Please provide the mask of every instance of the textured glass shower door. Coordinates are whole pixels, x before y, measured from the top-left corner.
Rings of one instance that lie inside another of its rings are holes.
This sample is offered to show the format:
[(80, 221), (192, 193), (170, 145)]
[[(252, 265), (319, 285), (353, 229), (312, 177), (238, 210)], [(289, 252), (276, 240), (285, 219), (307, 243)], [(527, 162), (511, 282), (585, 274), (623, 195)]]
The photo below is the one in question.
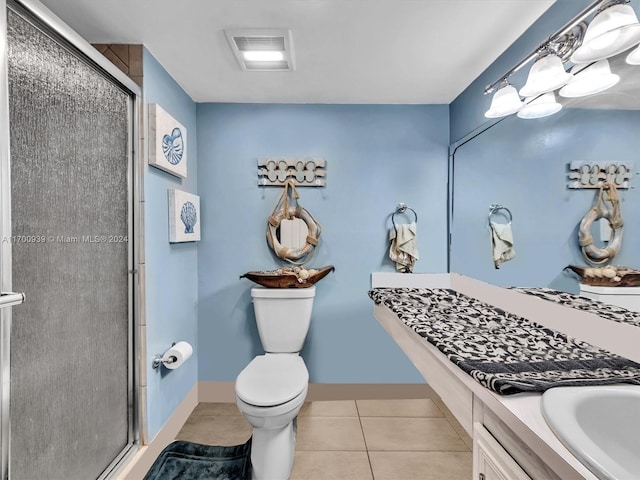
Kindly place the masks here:
[(56, 36), (40, 26), (18, 6), (9, 4), (7, 19), (11, 189), (11, 237), (2, 240), (11, 243), (13, 288), (26, 293), (27, 303), (13, 309), (11, 325), (11, 368), (9, 473), (12, 480), (56, 479), (65, 480), (89, 480), (98, 478), (132, 443), (132, 386), (131, 259), (132, 94)]

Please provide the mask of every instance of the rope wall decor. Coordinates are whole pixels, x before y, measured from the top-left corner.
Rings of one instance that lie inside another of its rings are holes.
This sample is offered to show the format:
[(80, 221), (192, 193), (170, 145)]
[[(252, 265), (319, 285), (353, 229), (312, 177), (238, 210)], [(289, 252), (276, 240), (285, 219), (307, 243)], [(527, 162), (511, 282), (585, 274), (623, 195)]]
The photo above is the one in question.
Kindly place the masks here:
[[(239, 278), (246, 278), (267, 288), (309, 288), (336, 269), (331, 265), (317, 268), (306, 268), (302, 266), (312, 259), (318, 245), (321, 232), (321, 226), (310, 213), (299, 204), (298, 200), (299, 196), (293, 179), (285, 179), (284, 184), (284, 190), (267, 222), (267, 241), (277, 257), (295, 266), (293, 267), (283, 267), (270, 271), (249, 271)], [(304, 240), (304, 245), (298, 248), (283, 245), (283, 221), (294, 219), (300, 219), (306, 227), (306, 236)]]
[[(594, 265), (601, 265), (613, 259), (620, 249), (623, 235), (623, 229), (624, 223), (621, 215), (620, 204), (615, 184), (608, 182), (603, 182), (600, 186), (600, 190), (596, 202), (583, 218), (580, 224), (579, 233), (579, 243), (583, 255), (586, 261)], [(603, 218), (607, 219), (612, 230), (612, 239), (607, 246), (603, 248), (599, 248), (594, 245), (591, 233), (591, 228), (594, 221)], [(610, 209), (607, 205), (606, 202), (610, 203)]]
[[(310, 213), (299, 204), (297, 200), (299, 195), (292, 179), (287, 179), (284, 184), (284, 191), (268, 220), (267, 227), (267, 240), (269, 245), (278, 257), (294, 265), (302, 265), (308, 262), (312, 258), (319, 241), (321, 230), (321, 226)], [(306, 239), (306, 243), (303, 247), (296, 249), (284, 246), (280, 243), (278, 235), (278, 230), (283, 219), (299, 218), (304, 221), (307, 227), (308, 231)]]

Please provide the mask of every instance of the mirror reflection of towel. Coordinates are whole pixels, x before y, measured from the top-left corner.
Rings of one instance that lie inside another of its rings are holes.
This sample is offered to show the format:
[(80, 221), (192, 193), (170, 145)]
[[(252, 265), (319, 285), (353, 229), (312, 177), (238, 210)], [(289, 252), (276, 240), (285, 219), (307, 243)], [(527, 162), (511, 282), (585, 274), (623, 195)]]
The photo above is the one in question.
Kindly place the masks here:
[(491, 237), (493, 257), (494, 264), (496, 269), (499, 269), (499, 265), (514, 258), (515, 254), (511, 224), (496, 223), (490, 222)]
[(389, 256), (392, 261), (396, 262), (396, 270), (404, 272), (412, 272), (415, 263), (419, 258), (417, 247), (417, 226), (415, 222), (408, 224), (399, 224), (390, 229), (390, 242)]

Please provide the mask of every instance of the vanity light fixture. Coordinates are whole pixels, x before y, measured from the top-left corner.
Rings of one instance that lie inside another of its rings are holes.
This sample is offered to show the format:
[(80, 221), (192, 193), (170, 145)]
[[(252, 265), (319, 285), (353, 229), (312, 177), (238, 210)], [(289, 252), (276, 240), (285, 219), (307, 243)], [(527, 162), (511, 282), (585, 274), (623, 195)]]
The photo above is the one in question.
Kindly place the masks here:
[(626, 58), (626, 63), (630, 65), (640, 65), (640, 46), (629, 53)]
[(247, 29), (226, 29), (225, 34), (232, 50), (241, 68), (246, 71), (281, 71), (294, 70), (295, 66), (293, 44), (291, 31), (287, 29), (271, 29), (249, 28)]
[(620, 79), (619, 75), (611, 73), (609, 63), (607, 58), (591, 64), (582, 64), (574, 65), (571, 70), (572, 78), (565, 86), (560, 89), (559, 95), (563, 97), (574, 98), (595, 94), (606, 90), (617, 84)]
[(554, 92), (548, 92), (538, 96), (525, 99), (525, 104), (518, 112), (517, 117), (524, 119), (533, 119), (546, 117), (554, 114), (558, 112), (562, 109), (562, 105), (557, 102)]
[(571, 74), (567, 73), (564, 69), (562, 61), (558, 55), (548, 50), (542, 52), (531, 68), (529, 72), (526, 84), (520, 89), (519, 94), (524, 97), (534, 97), (558, 89), (567, 83), (571, 78)]
[[(640, 23), (634, 10), (629, 4), (631, 0), (596, 0), (572, 19), (513, 67), (496, 81), (486, 86), (484, 90), (485, 94), (497, 92), (485, 117), (492, 118), (509, 115), (496, 115), (501, 111), (494, 107), (494, 101), (501, 89), (507, 84), (510, 77), (530, 62), (534, 61), (525, 84), (518, 93), (527, 98), (525, 107), (517, 111), (520, 118), (538, 118), (558, 112), (562, 107), (555, 99), (554, 91), (560, 88), (559, 94), (565, 97), (573, 97), (584, 96), (601, 92), (613, 86), (620, 80), (618, 76), (612, 73), (607, 58), (621, 53), (640, 43)], [(627, 55), (626, 62), (632, 65), (640, 65), (640, 46)], [(570, 60), (574, 65), (571, 73), (566, 72), (563, 64)], [(591, 24), (587, 24), (587, 19), (592, 16)]]
[(618, 54), (640, 43), (640, 24), (632, 6), (628, 5), (629, 0), (610, 0), (604, 3), (587, 28), (582, 45), (572, 54), (571, 60), (574, 64), (598, 61)]
[(484, 114), (486, 118), (500, 118), (518, 112), (523, 105), (516, 89), (506, 81), (505, 81), (501, 87), (497, 90), (492, 99), (491, 106)]

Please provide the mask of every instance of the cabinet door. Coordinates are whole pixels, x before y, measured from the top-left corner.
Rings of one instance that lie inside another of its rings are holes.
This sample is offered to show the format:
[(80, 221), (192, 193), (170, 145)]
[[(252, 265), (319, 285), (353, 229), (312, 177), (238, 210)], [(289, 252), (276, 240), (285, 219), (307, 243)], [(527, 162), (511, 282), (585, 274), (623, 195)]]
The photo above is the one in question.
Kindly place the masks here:
[(514, 460), (509, 454), (480, 423), (474, 423), (473, 450), (473, 480), (532, 480)]

